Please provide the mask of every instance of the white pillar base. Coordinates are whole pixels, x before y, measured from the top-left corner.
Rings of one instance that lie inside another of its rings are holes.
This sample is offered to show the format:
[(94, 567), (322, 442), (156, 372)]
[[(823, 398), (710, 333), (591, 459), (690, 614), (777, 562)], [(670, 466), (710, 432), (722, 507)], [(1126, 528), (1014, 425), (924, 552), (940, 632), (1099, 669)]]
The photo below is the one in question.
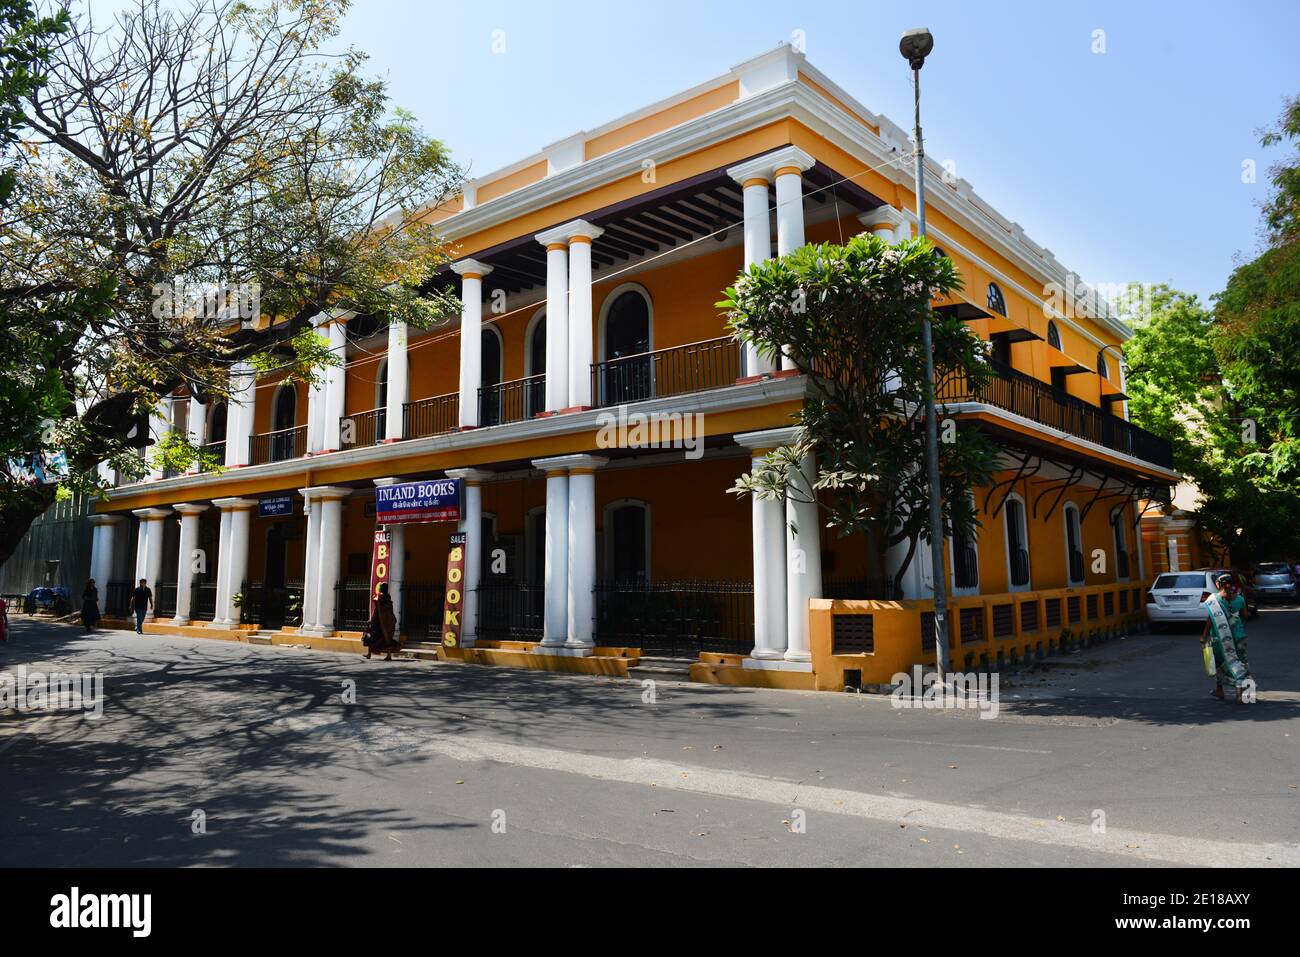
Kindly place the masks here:
[(743, 667), (748, 670), (780, 671), (791, 672), (809, 672), (813, 671), (811, 660), (806, 662), (787, 660), (783, 658), (775, 659), (748, 657), (742, 661)]
[(566, 643), (562, 645), (552, 645), (538, 644), (531, 649), (530, 653), (564, 657), (590, 657), (594, 651), (594, 645), (582, 645)]

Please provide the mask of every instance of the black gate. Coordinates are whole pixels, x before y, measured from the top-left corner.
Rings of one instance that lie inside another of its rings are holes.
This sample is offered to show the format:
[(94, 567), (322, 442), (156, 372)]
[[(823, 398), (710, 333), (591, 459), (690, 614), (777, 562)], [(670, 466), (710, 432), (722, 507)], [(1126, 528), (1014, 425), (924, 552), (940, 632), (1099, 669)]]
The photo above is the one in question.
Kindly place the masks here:
[(477, 589), (478, 603), (478, 626), (477, 637), (494, 640), (540, 641), (543, 636), (544, 604), (544, 585), (508, 582), (494, 582), (489, 578), (484, 578)]
[(703, 651), (749, 655), (754, 643), (752, 582), (669, 581), (652, 583), (598, 582), (596, 586), (596, 642), (604, 646), (640, 647), (645, 654), (674, 656), (683, 655), (693, 656)]
[(334, 626), (337, 631), (365, 631), (368, 625), (370, 616), (370, 580), (366, 579), (342, 579), (335, 584), (336, 605)]
[(400, 585), (401, 620), (399, 624), (399, 633), (404, 634), (409, 642), (440, 641), (439, 629), (444, 606), (445, 586), (442, 581), (428, 582), (405, 582)]
[(109, 617), (122, 618), (128, 616), (128, 607), (134, 583), (130, 581), (110, 581), (105, 584), (103, 614)]

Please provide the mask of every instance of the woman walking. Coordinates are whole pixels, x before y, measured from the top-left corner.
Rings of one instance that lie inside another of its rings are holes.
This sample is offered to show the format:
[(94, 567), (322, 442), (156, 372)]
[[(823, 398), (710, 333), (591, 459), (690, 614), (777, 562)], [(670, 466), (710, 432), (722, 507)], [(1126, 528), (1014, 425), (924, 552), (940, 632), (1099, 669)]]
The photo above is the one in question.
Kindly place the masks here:
[(1236, 587), (1230, 574), (1222, 574), (1215, 579), (1217, 593), (1208, 597), (1203, 604), (1207, 611), (1207, 619), (1201, 638), (1202, 646), (1209, 640), (1213, 649), (1216, 666), (1216, 686), (1213, 696), (1223, 701), (1225, 686), (1236, 689), (1236, 702), (1243, 705), (1243, 689), (1254, 689), (1254, 681), (1250, 674), (1247, 655), (1247, 638), (1243, 619), (1247, 603)]
[(397, 622), (388, 584), (384, 583), (379, 586), (379, 591), (365, 637), (363, 641), (367, 648), (364, 658), (370, 659), (375, 652), (384, 652), (386, 661), (392, 661), (392, 652), (400, 650), (401, 644), (396, 638)]
[(88, 580), (87, 584), (83, 590), (81, 615), (85, 632), (88, 633), (95, 628), (101, 617), (98, 600), (98, 591), (94, 578)]

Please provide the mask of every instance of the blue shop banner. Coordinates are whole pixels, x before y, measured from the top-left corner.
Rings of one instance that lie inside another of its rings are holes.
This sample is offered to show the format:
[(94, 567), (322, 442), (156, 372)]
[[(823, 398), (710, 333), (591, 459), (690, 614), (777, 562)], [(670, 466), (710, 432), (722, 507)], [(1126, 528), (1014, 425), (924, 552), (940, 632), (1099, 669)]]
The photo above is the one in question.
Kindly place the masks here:
[(441, 479), (429, 481), (399, 484), (376, 487), (376, 524), (398, 524), (460, 520), (461, 514), (461, 482), (457, 479)]
[(294, 513), (294, 497), (290, 494), (278, 495), (259, 498), (259, 516), (264, 517), (271, 517), (291, 515)]

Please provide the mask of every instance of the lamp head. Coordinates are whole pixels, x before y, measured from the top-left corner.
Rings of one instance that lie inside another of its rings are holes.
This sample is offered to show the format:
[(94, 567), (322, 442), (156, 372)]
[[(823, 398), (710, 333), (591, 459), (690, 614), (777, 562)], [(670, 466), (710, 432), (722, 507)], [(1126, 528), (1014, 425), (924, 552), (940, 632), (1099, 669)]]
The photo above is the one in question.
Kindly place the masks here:
[(902, 56), (906, 59), (913, 70), (919, 70), (923, 66), (925, 59), (932, 51), (934, 43), (932, 35), (928, 29), (922, 28), (917, 28), (905, 32), (900, 40), (899, 49)]

